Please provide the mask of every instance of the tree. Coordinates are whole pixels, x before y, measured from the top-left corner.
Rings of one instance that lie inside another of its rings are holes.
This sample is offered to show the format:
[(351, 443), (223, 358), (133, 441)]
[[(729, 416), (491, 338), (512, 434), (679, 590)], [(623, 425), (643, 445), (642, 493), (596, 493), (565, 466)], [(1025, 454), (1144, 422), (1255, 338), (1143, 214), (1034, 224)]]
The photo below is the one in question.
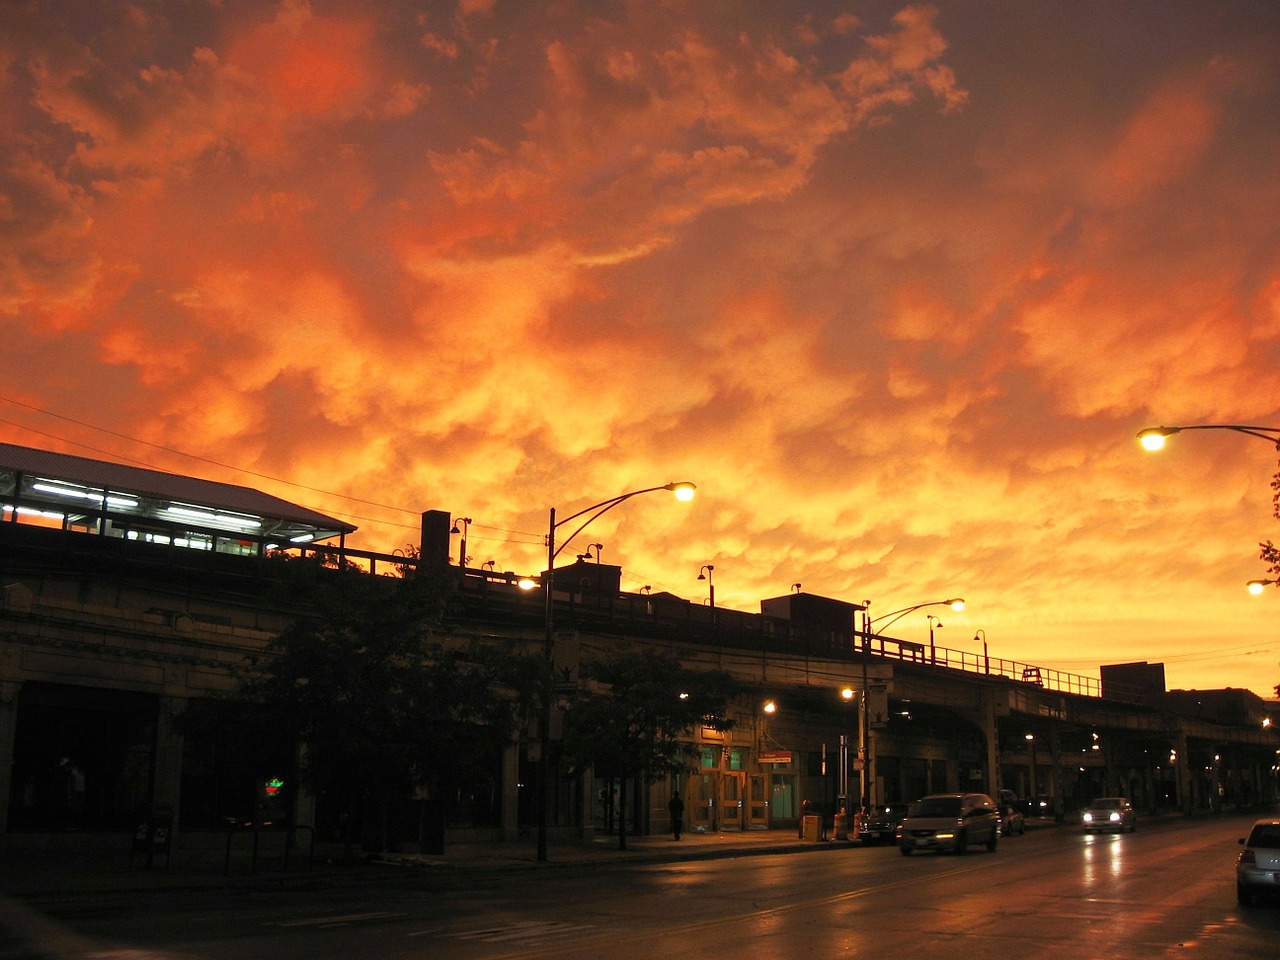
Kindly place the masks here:
[[(249, 667), (235, 695), (301, 744), (299, 776), (318, 795), (338, 802), (348, 825), (355, 825), (361, 812), (379, 811), (381, 843), (387, 842), (386, 812), (389, 799), (409, 797), (416, 789), (425, 799), (424, 806), (443, 816), (440, 800), (451, 777), (456, 777), (473, 757), (488, 754), (510, 740), (518, 713), (528, 706), (517, 691), (530, 689), (536, 662), (482, 645), (447, 643), (438, 634), (451, 582), (446, 577), (410, 571), (403, 577), (373, 576), (353, 568), (332, 568), (313, 560), (280, 560), (281, 585), (299, 603), (300, 615), (270, 644), (262, 661)], [(347, 855), (351, 854), (351, 829), (347, 830)]]
[[(1260, 544), (1260, 557), (1268, 566), (1267, 571), (1271, 576), (1272, 583), (1280, 587), (1280, 549), (1270, 539)], [(1280, 469), (1278, 469), (1271, 481), (1271, 486), (1273, 493), (1273, 516), (1280, 521)], [(1277, 697), (1280, 697), (1280, 683), (1274, 687)]]
[(571, 764), (593, 767), (597, 775), (620, 780), (619, 849), (626, 849), (626, 801), (628, 781), (635, 777), (650, 784), (686, 768), (697, 749), (688, 736), (699, 724), (726, 731), (734, 725), (726, 716), (728, 703), (738, 691), (738, 684), (724, 671), (689, 671), (675, 658), (652, 652), (626, 652), (582, 663), (581, 675), (588, 684), (566, 710), (563, 747), (565, 758)]

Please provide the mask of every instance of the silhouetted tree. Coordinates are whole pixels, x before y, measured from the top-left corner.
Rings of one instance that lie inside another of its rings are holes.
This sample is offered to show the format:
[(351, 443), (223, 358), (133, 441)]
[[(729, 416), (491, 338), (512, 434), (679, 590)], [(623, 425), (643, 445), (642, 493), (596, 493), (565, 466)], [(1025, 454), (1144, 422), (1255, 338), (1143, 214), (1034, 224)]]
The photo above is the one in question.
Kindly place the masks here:
[(686, 768), (697, 747), (690, 741), (691, 730), (700, 725), (728, 731), (733, 725), (726, 715), (727, 705), (740, 687), (725, 671), (689, 671), (675, 658), (652, 652), (627, 652), (583, 663), (580, 672), (587, 685), (570, 704), (565, 715), (563, 750), (568, 763), (592, 767), (597, 775), (619, 780), (619, 849), (626, 849), (626, 802), (628, 782), (637, 778), (650, 784)]
[[(443, 817), (440, 800), (445, 784), (475, 756), (489, 756), (509, 740), (526, 703), (518, 691), (531, 689), (537, 661), (476, 643), (448, 643), (438, 629), (452, 583), (446, 572), (380, 576), (295, 558), (281, 563), (281, 582), (298, 604), (300, 614), (267, 648), (265, 656), (246, 673), (235, 695), (256, 706), (263, 718), (301, 743), (299, 775), (320, 796), (333, 797), (341, 806), (348, 824), (355, 824), (358, 810), (381, 810), (380, 840), (386, 845), (385, 809), (389, 798), (408, 798), (415, 790)], [(347, 854), (351, 852), (351, 830), (347, 831)]]
[[(1260, 544), (1260, 557), (1268, 566), (1267, 571), (1274, 583), (1280, 587), (1280, 549), (1270, 539)], [(1280, 521), (1280, 468), (1271, 480), (1271, 486), (1273, 493), (1273, 516)], [(1274, 687), (1277, 697), (1280, 697), (1280, 683)]]

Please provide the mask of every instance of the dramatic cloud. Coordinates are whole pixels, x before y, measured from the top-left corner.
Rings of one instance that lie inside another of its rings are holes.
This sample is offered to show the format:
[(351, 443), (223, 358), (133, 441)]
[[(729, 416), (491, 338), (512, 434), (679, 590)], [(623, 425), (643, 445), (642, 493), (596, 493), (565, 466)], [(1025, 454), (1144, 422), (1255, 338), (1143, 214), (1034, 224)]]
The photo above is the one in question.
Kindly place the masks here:
[[(405, 0), (154, 0), (72, 3), (3, 3), (0, 39), (0, 397), (0, 438), (259, 486), (361, 525), (354, 545), (385, 552), (417, 540), (417, 512), (433, 507), (472, 517), (472, 563), (536, 571), (548, 506), (570, 511), (624, 491), (684, 478), (700, 484), (691, 507), (645, 496), (590, 528), (627, 583), (699, 598), (698, 567), (714, 562), (718, 602), (748, 610), (792, 587), (891, 608), (962, 593), (969, 610), (946, 618), (945, 645), (972, 649), (975, 628), (987, 631), (993, 655), (1091, 675), (1102, 661), (1165, 660), (1173, 686), (1243, 686), (1266, 694), (1280, 679), (1280, 641), (1269, 626), (1273, 597), (1247, 598), (1242, 582), (1264, 575), (1256, 543), (1277, 536), (1268, 484), (1276, 455), (1253, 439), (1215, 431), (1182, 436), (1157, 458), (1138, 450), (1133, 433), (1151, 423), (1280, 423), (1280, 178), (1280, 20), (1266, 3), (1173, 1), (1153, 9), (1110, 4), (664, 2), (412, 3)], [(923, 614), (895, 626), (908, 639), (926, 630)]]

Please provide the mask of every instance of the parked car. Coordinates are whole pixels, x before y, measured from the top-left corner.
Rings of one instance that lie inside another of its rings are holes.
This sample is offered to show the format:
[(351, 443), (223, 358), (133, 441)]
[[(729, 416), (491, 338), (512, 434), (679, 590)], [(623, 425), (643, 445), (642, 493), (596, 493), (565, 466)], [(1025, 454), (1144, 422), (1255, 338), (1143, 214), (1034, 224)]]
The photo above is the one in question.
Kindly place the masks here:
[(1102, 797), (1094, 800), (1081, 812), (1082, 826), (1088, 832), (1107, 830), (1115, 830), (1119, 832), (1133, 832), (1136, 828), (1136, 812), (1128, 799), (1123, 797)]
[(1013, 804), (1005, 803), (998, 807), (1000, 818), (1002, 835), (1007, 836), (1019, 835), (1025, 833), (1026, 821), (1024, 814)]
[(1019, 801), (1026, 817), (1045, 817), (1053, 815), (1053, 800), (1046, 796), (1036, 796)]
[(1258, 895), (1280, 895), (1280, 820), (1270, 819), (1255, 822), (1248, 836), (1238, 841), (1244, 848), (1239, 855), (1236, 868), (1237, 894), (1238, 902), (1243, 905), (1251, 905)]
[(865, 844), (893, 843), (896, 839), (898, 826), (906, 815), (906, 804), (895, 804), (893, 805), (878, 805), (873, 807), (868, 817), (862, 821), (858, 833), (859, 840)]
[(995, 803), (988, 795), (975, 793), (932, 794), (910, 804), (906, 817), (899, 826), (897, 835), (899, 848), (904, 857), (918, 850), (952, 851), (962, 855), (970, 844), (982, 843), (993, 853), (997, 848), (1000, 830), (1000, 817)]

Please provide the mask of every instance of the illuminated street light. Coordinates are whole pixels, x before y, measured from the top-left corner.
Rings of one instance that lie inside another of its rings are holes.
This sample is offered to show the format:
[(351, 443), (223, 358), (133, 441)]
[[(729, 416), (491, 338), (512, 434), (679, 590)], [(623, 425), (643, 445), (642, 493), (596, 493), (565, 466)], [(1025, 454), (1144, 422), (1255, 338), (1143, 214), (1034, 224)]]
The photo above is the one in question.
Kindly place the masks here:
[(903, 616), (920, 609), (931, 606), (947, 606), (956, 611), (962, 611), (965, 607), (965, 600), (961, 598), (953, 598), (944, 600), (923, 602), (893, 611), (869, 621), (867, 626), (871, 627), (885, 620), (889, 621), (875, 633), (878, 635)]
[[(538, 760), (538, 781), (535, 799), (537, 826), (537, 861), (547, 861), (548, 822), (547, 797), (549, 782), (549, 742), (554, 696), (554, 584), (555, 562), (561, 551), (583, 530), (602, 515), (623, 502), (639, 495), (660, 491), (671, 491), (679, 501), (690, 501), (695, 496), (696, 486), (692, 482), (682, 481), (637, 490), (616, 496), (587, 507), (559, 520), (554, 507), (550, 508), (547, 538), (547, 568), (540, 582), (545, 592), (545, 626), (544, 653), (547, 669), (539, 727), (540, 748)], [(585, 517), (579, 525), (557, 547), (555, 534), (559, 528)]]
[[(1280, 427), (1228, 424), (1206, 424), (1185, 426), (1145, 428), (1137, 433), (1137, 437), (1144, 448), (1151, 451), (1157, 451), (1162, 449), (1168, 437), (1185, 430), (1226, 430), (1256, 437), (1272, 444), (1280, 452)], [(1248, 591), (1255, 595), (1261, 594), (1265, 586), (1279, 582), (1274, 580), (1254, 580), (1247, 584)], [(1262, 558), (1266, 559), (1265, 552)]]
[(1157, 451), (1165, 448), (1165, 441), (1175, 434), (1179, 434), (1184, 430), (1230, 430), (1236, 433), (1254, 436), (1271, 444), (1280, 452), (1280, 426), (1250, 426), (1242, 424), (1194, 424), (1190, 426), (1151, 426), (1138, 432), (1138, 442), (1149, 451)]
[(952, 598), (944, 600), (923, 602), (899, 609), (874, 619), (870, 619), (871, 600), (862, 601), (862, 648), (861, 652), (862, 670), (862, 695), (860, 699), (860, 738), (859, 751), (862, 767), (860, 778), (860, 806), (869, 811), (872, 805), (871, 792), (875, 783), (874, 773), (872, 769), (871, 728), (869, 709), (869, 673), (870, 637), (880, 634), (873, 630), (874, 625), (886, 621), (885, 628), (911, 612), (934, 605), (947, 606), (956, 611), (964, 610), (965, 602), (962, 598)]

